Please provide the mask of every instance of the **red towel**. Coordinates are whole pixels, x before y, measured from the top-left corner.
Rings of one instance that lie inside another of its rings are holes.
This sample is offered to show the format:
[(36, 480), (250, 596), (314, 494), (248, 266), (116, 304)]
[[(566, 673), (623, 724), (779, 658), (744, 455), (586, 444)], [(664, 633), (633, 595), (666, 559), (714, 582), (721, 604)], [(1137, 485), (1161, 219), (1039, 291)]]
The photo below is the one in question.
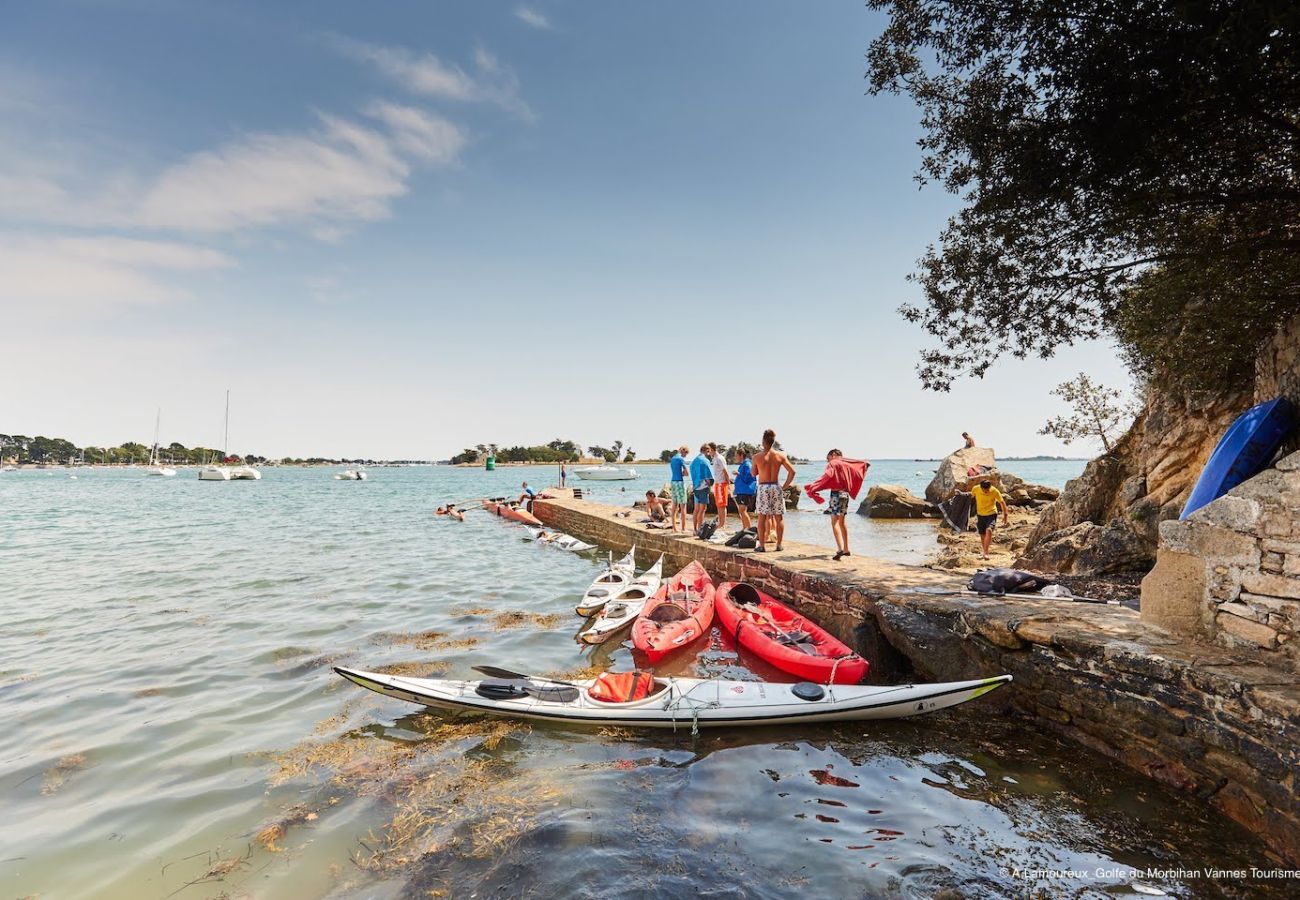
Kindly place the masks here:
[(839, 457), (828, 462), (826, 469), (822, 476), (812, 483), (805, 485), (804, 490), (817, 504), (825, 503), (819, 492), (825, 490), (847, 491), (855, 500), (864, 481), (866, 472), (870, 464), (866, 461)]

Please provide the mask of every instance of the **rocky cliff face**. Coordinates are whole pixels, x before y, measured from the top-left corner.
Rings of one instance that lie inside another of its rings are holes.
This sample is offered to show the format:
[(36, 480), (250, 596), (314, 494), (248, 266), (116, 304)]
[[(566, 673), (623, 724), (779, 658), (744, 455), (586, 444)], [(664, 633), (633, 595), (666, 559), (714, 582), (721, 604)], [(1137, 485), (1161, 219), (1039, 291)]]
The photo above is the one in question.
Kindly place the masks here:
[(1217, 391), (1182, 392), (1162, 389), (1156, 377), (1136, 421), (1111, 452), (1090, 462), (1081, 476), (1069, 482), (1058, 501), (1046, 507), (1017, 565), (1026, 568), (1077, 574), (1092, 574), (1149, 569), (1154, 562), (1160, 522), (1178, 517), (1185, 500), (1216, 443), (1233, 419), (1253, 403), (1281, 395), (1300, 402), (1300, 316), (1281, 325), (1272, 340), (1260, 350), (1253, 383)]

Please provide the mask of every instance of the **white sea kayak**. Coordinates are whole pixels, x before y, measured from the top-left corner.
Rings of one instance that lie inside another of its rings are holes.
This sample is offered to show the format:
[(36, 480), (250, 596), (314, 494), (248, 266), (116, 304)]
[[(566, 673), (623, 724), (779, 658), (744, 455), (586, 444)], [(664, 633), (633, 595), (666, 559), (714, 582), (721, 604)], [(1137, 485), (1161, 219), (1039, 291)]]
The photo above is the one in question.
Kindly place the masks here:
[(527, 530), (532, 540), (572, 552), (582, 552), (594, 549), (594, 545), (587, 543), (567, 534), (551, 532), (528, 525)]
[(582, 601), (575, 608), (575, 613), (585, 618), (595, 614), (606, 604), (613, 593), (630, 584), (635, 576), (635, 546), (633, 546), (625, 557), (616, 562), (611, 562), (605, 572), (596, 578), (584, 594)]
[(577, 636), (584, 644), (601, 644), (623, 628), (628, 626), (638, 617), (648, 601), (660, 588), (662, 580), (663, 555), (652, 566), (624, 587), (612, 593), (592, 624)]
[(478, 711), (497, 715), (579, 724), (659, 728), (766, 725), (904, 718), (958, 705), (981, 696), (1012, 680), (1011, 675), (961, 682), (888, 686), (788, 684), (668, 677), (656, 678), (654, 692), (643, 699), (613, 704), (594, 699), (587, 693), (594, 681), (557, 682), (539, 678), (475, 681), (417, 678), (374, 673), (338, 667), (335, 672), (358, 685), (392, 698), (443, 709)]

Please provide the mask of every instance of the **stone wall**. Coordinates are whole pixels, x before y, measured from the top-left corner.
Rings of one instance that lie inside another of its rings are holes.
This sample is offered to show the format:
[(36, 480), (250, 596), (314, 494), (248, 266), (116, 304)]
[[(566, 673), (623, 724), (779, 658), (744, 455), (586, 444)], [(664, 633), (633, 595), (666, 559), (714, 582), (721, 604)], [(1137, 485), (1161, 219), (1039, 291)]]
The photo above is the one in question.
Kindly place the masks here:
[(822, 623), (873, 662), (872, 680), (919, 676), (926, 680), (961, 680), (1011, 672), (1015, 682), (955, 715), (1014, 714), (1166, 784), (1192, 793), (1258, 834), (1281, 860), (1300, 866), (1300, 803), (1295, 784), (1300, 767), (1300, 672), (1258, 664), (1258, 653), (1215, 646), (1147, 624), (1127, 608), (1036, 599), (967, 597), (957, 593), (963, 581), (933, 570), (856, 557), (833, 563), (826, 548), (788, 543), (785, 553), (758, 555), (646, 529), (615, 514), (623, 510), (580, 501), (538, 500), (534, 511), (546, 524), (622, 553), (635, 543), (642, 566), (664, 552), (667, 572), (697, 558), (717, 580), (748, 580)]
[(1248, 647), (1262, 652), (1261, 662), (1276, 662), (1300, 671), (1300, 452), (1281, 459), (1277, 466), (1247, 481), (1184, 520), (1163, 522), (1157, 566), (1143, 582), (1143, 617), (1173, 629), (1206, 636), (1227, 648)]

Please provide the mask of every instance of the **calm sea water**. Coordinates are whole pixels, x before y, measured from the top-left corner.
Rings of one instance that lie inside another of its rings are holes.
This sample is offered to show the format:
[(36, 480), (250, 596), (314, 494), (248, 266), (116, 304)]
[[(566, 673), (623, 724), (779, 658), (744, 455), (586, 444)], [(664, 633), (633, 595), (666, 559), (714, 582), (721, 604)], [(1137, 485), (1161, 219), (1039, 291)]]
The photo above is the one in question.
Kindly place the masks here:
[[(368, 482), (335, 482), (329, 470), (268, 470), (258, 483), (204, 483), (185, 470), (175, 479), (145, 478), (139, 471), (57, 470), (0, 474), (0, 743), (0, 895), (105, 898), (483, 896), (755, 896), (926, 896), (951, 883), (967, 897), (1092, 891), (1133, 881), (1115, 874), (1087, 878), (1017, 877), (1011, 869), (1108, 869), (1258, 864), (1265, 858), (1249, 837), (1206, 810), (1076, 748), (984, 715), (976, 703), (931, 718), (851, 727), (642, 735), (451, 719), (355, 689), (331, 673), (336, 663), (467, 675), (475, 661), (540, 672), (630, 664), (628, 649), (609, 645), (586, 657), (575, 643), (571, 607), (595, 573), (594, 560), (525, 542), (515, 527), (473, 512), (463, 524), (434, 520), (429, 511), (439, 501), (511, 492), (524, 470), (374, 469)], [(864, 551), (907, 557), (933, 545), (933, 525), (916, 523), (883, 528), (850, 516)], [(717, 637), (671, 670), (748, 678), (767, 673)], [(872, 475), (921, 488), (933, 464), (880, 463)], [(1080, 464), (1026, 463), (1015, 468), (1029, 479), (1058, 484)], [(1219, 896), (1221, 885), (1152, 879), (1178, 895)], [(792, 533), (830, 540), (824, 516), (793, 516)], [(601, 500), (624, 496), (617, 486), (596, 485)]]

